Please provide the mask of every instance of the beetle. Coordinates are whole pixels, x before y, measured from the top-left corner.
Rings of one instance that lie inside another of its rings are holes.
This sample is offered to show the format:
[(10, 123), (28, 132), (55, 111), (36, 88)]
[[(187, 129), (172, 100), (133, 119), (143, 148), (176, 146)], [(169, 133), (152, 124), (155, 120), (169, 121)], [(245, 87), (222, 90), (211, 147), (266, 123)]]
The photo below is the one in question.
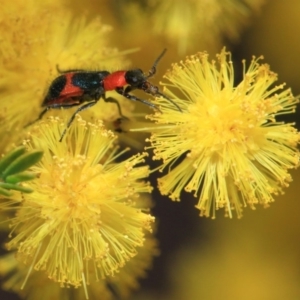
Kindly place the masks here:
[(128, 119), (122, 113), (120, 105), (118, 101), (112, 97), (106, 97), (106, 92), (115, 90), (119, 94), (132, 101), (136, 101), (141, 102), (159, 111), (159, 109), (152, 103), (134, 96), (130, 92), (136, 89), (143, 90), (144, 92), (153, 96), (162, 96), (172, 103), (180, 111), (180, 107), (174, 102), (159, 91), (159, 88), (148, 81), (156, 72), (156, 66), (167, 50), (165, 48), (155, 61), (146, 75), (141, 69), (123, 70), (116, 71), (111, 73), (107, 71), (91, 71), (78, 69), (62, 71), (57, 67), (58, 72), (62, 74), (53, 80), (49, 88), (42, 104), (45, 109), (40, 114), (36, 120), (26, 125), (26, 127), (41, 119), (49, 109), (71, 108), (75, 106), (80, 106), (73, 114), (69, 120), (59, 140), (61, 142), (67, 130), (70, 126), (78, 113), (93, 106), (102, 98), (106, 102), (111, 102), (116, 104), (121, 118)]

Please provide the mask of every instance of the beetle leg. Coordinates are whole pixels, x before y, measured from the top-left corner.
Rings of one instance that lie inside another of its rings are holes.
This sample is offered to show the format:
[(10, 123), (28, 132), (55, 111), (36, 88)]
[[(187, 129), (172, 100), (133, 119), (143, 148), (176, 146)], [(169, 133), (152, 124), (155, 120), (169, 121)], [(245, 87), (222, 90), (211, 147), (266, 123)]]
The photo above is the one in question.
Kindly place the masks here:
[(139, 98), (133, 95), (129, 94), (129, 92), (133, 90), (132, 89), (129, 85), (125, 90), (121, 89), (116, 89), (117, 92), (128, 99), (132, 101), (137, 101), (145, 104), (161, 112), (158, 107), (154, 104), (145, 100)]
[(59, 104), (54, 105), (56, 104), (54, 104), (50, 106), (47, 106), (40, 114), (38, 118), (24, 126), (24, 128), (28, 127), (29, 126), (42, 119), (42, 118), (48, 110), (52, 109), (56, 109), (67, 108), (65, 109), (72, 108), (74, 106), (78, 106), (78, 103), (74, 103), (72, 104), (65, 105)]
[(41, 120), (44, 115), (50, 108), (51, 107), (46, 107), (40, 114), (37, 119), (31, 122), (24, 126), (24, 128), (25, 128), (40, 120)]
[(122, 112), (121, 107), (119, 103), (115, 98), (111, 97), (106, 97), (105, 94), (102, 96), (105, 102), (114, 103), (117, 105), (118, 110), (119, 114), (121, 117), (121, 118), (129, 120), (128, 119), (128, 118), (122, 114)]
[(67, 130), (70, 126), (74, 120), (75, 116), (80, 112), (89, 108), (93, 106), (98, 102), (96, 101), (92, 101), (94, 102), (90, 102), (84, 105), (83, 105), (76, 110), (69, 120), (66, 127), (63, 132), (60, 138), (59, 142), (61, 142), (63, 138), (66, 133)]

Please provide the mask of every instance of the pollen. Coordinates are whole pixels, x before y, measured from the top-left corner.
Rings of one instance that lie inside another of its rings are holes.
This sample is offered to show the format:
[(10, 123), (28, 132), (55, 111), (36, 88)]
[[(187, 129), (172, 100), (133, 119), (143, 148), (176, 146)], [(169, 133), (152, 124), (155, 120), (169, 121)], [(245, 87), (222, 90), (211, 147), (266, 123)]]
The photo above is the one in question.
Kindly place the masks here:
[[(0, 275), (4, 278), (2, 286), (3, 289), (20, 295), (22, 299), (34, 300), (73, 299), (94, 299), (93, 295), (101, 295), (101, 300), (109, 300), (114, 298), (116, 294), (123, 299), (128, 298), (133, 290), (138, 287), (138, 277), (145, 277), (145, 271), (150, 267), (154, 256), (158, 255), (157, 242), (151, 233), (146, 233), (145, 240), (143, 247), (139, 247), (137, 255), (128, 261), (124, 267), (120, 269), (118, 273), (113, 276), (109, 276), (103, 279), (97, 277), (95, 272), (90, 271), (86, 279), (88, 286), (85, 287), (75, 288), (67, 284), (62, 285), (48, 278), (45, 272), (33, 270), (30, 272), (30, 267), (23, 264), (16, 260), (15, 253), (9, 253), (0, 257)], [(25, 285), (24, 278), (30, 273)], [(144, 196), (145, 204), (149, 201)]]
[(277, 119), (279, 115), (294, 113), (298, 100), (284, 84), (274, 85), (278, 75), (271, 71), (267, 64), (260, 64), (261, 58), (253, 57), (249, 68), (243, 60), (243, 79), (234, 86), (234, 70), (230, 54), (224, 48), (215, 61), (209, 61), (207, 53), (199, 53), (174, 66), (164, 77), (169, 81), (164, 84), (166, 94), (181, 107), (182, 112), (174, 110), (164, 98), (157, 98), (156, 103), (162, 111), (149, 117), (157, 125), (150, 129), (152, 135), (149, 140), (154, 151), (154, 159), (162, 161), (160, 170), (168, 173), (159, 179), (159, 187), (162, 194), (169, 195), (172, 200), (179, 201), (182, 197), (182, 191), (191, 192), (198, 200), (197, 206), (201, 216), (216, 216), (215, 211), (221, 208), (225, 208), (225, 215), (231, 217), (234, 209), (238, 217), (242, 217), (242, 208), (248, 206), (253, 209), (258, 203), (266, 207), (274, 200), (274, 196), (283, 193), (283, 188), (287, 187), (292, 179), (288, 171), (299, 166), (299, 153), (297, 149), (299, 134), (291, 122), (287, 124)]
[(144, 163), (145, 154), (138, 154), (122, 161), (124, 151), (119, 153), (115, 143), (117, 138), (111, 131), (105, 130), (102, 122), (90, 123), (83, 120), (78, 116), (62, 142), (58, 142), (62, 130), (65, 126), (65, 122), (55, 117), (32, 127), (24, 144), (30, 149), (42, 149), (44, 153), (43, 159), (35, 166), (33, 171), (40, 174), (38, 179), (26, 184), (34, 189), (34, 193), (23, 196), (21, 205), (16, 215), (11, 222), (12, 230), (11, 239), (7, 244), (8, 249), (17, 249), (17, 258), (38, 270), (44, 271), (50, 279), (60, 283), (77, 287), (85, 284), (89, 274), (93, 273), (96, 278), (104, 278), (112, 276), (138, 253), (138, 249), (144, 245), (146, 232), (151, 232), (154, 219), (149, 212), (149, 206), (145, 206), (145, 201), (140, 196), (151, 192), (152, 188), (145, 180), (149, 174), (149, 169)]

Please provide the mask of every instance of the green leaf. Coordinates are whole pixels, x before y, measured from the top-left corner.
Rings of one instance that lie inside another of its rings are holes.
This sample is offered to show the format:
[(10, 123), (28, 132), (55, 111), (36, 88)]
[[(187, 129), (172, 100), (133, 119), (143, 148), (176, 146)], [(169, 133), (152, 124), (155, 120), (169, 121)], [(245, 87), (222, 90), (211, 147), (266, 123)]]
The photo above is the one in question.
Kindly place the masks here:
[(24, 171), (36, 163), (40, 160), (43, 154), (43, 151), (36, 150), (28, 153), (26, 153), (20, 156), (11, 163), (5, 170), (2, 174), (2, 178), (3, 176), (4, 180), (7, 176), (19, 173)]
[(0, 187), (0, 194), (4, 195), (5, 196), (10, 196), (13, 194), (7, 190)]
[(9, 190), (15, 190), (20, 191), (25, 193), (29, 193), (33, 192), (33, 190), (29, 188), (16, 184), (5, 183), (1, 182), (0, 184), (0, 188), (3, 188)]
[(14, 160), (20, 156), (25, 153), (26, 149), (24, 146), (21, 146), (13, 150), (5, 156), (0, 160), (0, 173), (2, 173)]
[(11, 175), (6, 177), (5, 182), (14, 184), (19, 182), (28, 181), (33, 179), (37, 177), (38, 175), (38, 174), (30, 172), (21, 172), (23, 173), (14, 174), (16, 175)]

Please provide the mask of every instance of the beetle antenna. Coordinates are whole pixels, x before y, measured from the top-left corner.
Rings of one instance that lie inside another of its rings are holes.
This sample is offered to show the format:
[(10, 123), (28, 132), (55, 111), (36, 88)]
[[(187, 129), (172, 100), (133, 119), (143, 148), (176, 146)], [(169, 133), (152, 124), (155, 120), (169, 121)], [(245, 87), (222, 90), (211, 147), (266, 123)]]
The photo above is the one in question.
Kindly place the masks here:
[(162, 93), (158, 91), (157, 92), (156, 94), (161, 96), (166, 99), (175, 106), (178, 110), (178, 111), (182, 112), (181, 108), (179, 107), (177, 103), (172, 100)]
[(158, 63), (164, 55), (166, 53), (167, 49), (165, 48), (162, 52), (157, 58), (154, 62), (153, 65), (149, 71), (149, 72), (145, 79), (147, 79), (153, 76), (156, 72), (156, 67)]

